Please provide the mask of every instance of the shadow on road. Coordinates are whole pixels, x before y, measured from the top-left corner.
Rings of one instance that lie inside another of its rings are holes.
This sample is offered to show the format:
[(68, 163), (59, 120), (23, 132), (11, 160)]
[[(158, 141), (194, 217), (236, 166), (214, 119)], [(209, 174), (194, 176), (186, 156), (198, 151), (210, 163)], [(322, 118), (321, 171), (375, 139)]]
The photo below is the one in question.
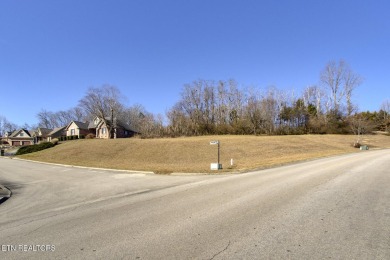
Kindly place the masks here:
[[(11, 189), (10, 189), (8, 185), (0, 185), (0, 205), (10, 198), (12, 195), (13, 194)], [(2, 184), (4, 183), (2, 182), (1, 182)]]
[(2, 197), (4, 198), (0, 199), (0, 205), (9, 199), (8, 197)]

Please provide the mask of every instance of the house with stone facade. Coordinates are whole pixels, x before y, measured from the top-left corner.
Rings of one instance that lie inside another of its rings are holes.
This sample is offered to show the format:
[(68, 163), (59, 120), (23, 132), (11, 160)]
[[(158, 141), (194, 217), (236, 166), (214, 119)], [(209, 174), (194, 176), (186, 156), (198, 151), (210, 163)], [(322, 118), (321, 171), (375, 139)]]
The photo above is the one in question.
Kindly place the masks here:
[(106, 116), (105, 121), (98, 117), (95, 117), (93, 121), (90, 122), (88, 127), (91, 132), (91, 133), (95, 134), (96, 139), (97, 138), (106, 139), (110, 139), (110, 134), (109, 130), (112, 125), (112, 138), (126, 138), (134, 136), (137, 132), (133, 130), (130, 126), (120, 120), (118, 120), (114, 118), (114, 122), (112, 122), (111, 118)]

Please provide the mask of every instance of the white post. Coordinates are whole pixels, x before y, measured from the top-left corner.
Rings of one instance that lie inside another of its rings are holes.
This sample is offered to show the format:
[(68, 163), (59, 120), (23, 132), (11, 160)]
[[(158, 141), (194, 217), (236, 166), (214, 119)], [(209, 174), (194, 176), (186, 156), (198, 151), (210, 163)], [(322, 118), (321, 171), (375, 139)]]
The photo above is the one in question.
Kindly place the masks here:
[(210, 145), (217, 145), (218, 147), (218, 155), (216, 167), (214, 163), (211, 164), (211, 169), (213, 170), (217, 170), (222, 169), (220, 162), (220, 144), (219, 140), (214, 140), (216, 141), (212, 141), (211, 140)]

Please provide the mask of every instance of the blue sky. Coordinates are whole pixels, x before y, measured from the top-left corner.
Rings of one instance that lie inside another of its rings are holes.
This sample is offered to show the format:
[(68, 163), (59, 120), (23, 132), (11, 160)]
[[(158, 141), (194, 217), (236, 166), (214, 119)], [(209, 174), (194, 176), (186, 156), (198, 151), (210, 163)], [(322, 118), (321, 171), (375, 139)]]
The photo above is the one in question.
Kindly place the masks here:
[(116, 0), (84, 1), (68, 0), (43, 0), (27, 1), (1, 0), (0, 5), (0, 85), (1, 93), (0, 114), (16, 124), (37, 123), (36, 115), (42, 108), (52, 111), (65, 110), (76, 106), (89, 87), (110, 84), (117, 86), (127, 98), (126, 105), (141, 104), (150, 112), (164, 114), (178, 99), (183, 85), (198, 79), (217, 80), (236, 79), (243, 87), (254, 86), (264, 89), (272, 85), (282, 89), (294, 89), (299, 91), (305, 87), (319, 82), (319, 74), (328, 61), (343, 59), (359, 74), (364, 78), (364, 83), (356, 90), (354, 98), (361, 110), (377, 110), (383, 101), (390, 98), (390, 21), (388, 17), (389, 1), (329, 0), (286, 1), (216, 0), (154, 0)]

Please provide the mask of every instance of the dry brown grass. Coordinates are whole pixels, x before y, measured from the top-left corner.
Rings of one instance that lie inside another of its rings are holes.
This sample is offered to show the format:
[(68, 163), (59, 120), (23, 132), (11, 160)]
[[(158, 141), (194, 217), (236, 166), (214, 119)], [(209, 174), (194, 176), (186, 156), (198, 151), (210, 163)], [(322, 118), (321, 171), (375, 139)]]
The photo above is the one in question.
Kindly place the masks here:
[[(22, 158), (47, 162), (96, 167), (133, 170), (152, 171), (159, 173), (184, 172), (198, 172), (203, 173), (210, 172), (210, 162), (217, 162), (217, 147), (209, 144), (210, 140), (221, 140), (221, 162), (224, 168), (223, 172), (232, 171), (243, 171), (251, 169), (262, 168), (315, 158), (345, 153), (358, 152), (359, 150), (352, 147), (355, 137), (343, 135), (301, 135), (299, 136), (209, 136), (180, 138), (144, 139), (127, 139), (105, 140), (96, 139), (88, 140), (79, 140), (63, 142), (55, 147), (40, 152), (19, 156)], [(364, 136), (362, 143), (368, 145), (372, 148), (390, 148), (390, 137), (382, 135)], [(234, 167), (230, 167), (230, 158), (234, 159)]]

